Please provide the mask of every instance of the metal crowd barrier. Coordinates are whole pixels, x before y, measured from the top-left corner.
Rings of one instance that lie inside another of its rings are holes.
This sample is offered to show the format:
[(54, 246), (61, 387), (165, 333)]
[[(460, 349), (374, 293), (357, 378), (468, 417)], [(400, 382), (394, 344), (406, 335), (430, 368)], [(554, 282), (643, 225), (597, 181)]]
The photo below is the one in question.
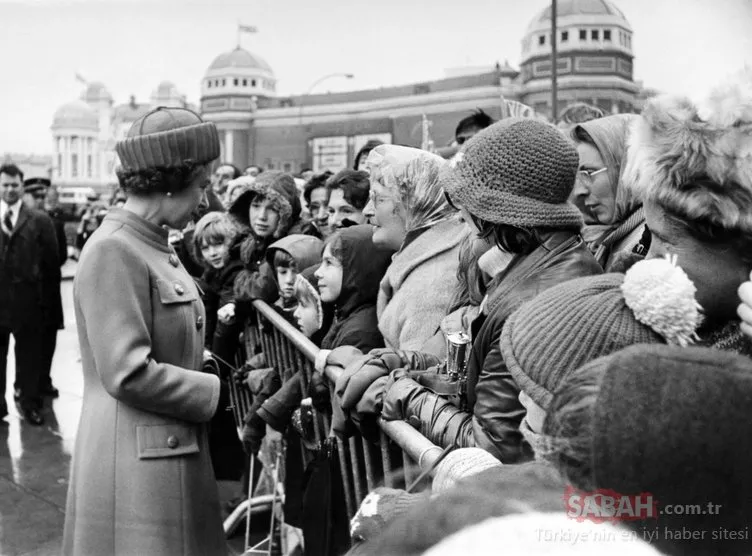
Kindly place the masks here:
[[(368, 492), (381, 485), (394, 488), (413, 487), (428, 476), (437, 462), (447, 452), (432, 443), (407, 423), (395, 421), (388, 422), (379, 420), (379, 440), (376, 444), (357, 434), (347, 439), (336, 437), (341, 476), (348, 514), (352, 518)], [(245, 333), (246, 352), (249, 357), (258, 352), (265, 352), (267, 365), (277, 368), (283, 382), (293, 377), (299, 370), (303, 370), (305, 392), (315, 372), (314, 363), (319, 348), (266, 303), (257, 300), (253, 302), (254, 313), (249, 320)], [(315, 438), (317, 445), (330, 436), (330, 415), (325, 413), (319, 416), (314, 408)], [(327, 367), (325, 373), (332, 389), (341, 369), (337, 367)]]

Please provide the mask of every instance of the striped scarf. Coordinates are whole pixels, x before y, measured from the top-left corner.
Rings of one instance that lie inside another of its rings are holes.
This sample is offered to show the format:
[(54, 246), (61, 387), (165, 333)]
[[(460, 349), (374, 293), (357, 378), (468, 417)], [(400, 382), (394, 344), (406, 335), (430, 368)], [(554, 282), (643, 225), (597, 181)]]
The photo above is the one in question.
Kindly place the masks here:
[(640, 207), (634, 211), (617, 227), (607, 232), (599, 238), (588, 242), (588, 246), (599, 264), (605, 268), (606, 263), (611, 254), (613, 246), (626, 237), (645, 222), (644, 208)]

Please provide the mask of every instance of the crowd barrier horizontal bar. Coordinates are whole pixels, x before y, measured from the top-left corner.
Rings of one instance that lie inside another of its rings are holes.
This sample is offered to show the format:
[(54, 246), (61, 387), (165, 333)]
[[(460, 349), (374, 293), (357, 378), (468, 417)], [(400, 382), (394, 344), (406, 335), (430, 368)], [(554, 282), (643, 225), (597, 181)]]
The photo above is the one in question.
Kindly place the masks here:
[[(378, 422), (381, 432), (380, 442), (376, 443), (367, 440), (358, 434), (346, 441), (337, 440), (342, 479), (348, 514), (352, 517), (367, 493), (380, 483), (392, 487), (409, 485), (425, 472), (433, 470), (443, 451), (405, 421), (385, 421), (380, 418)], [(314, 373), (313, 364), (319, 351), (318, 347), (266, 303), (257, 300), (252, 303), (256, 314), (250, 321), (248, 349), (262, 349), (266, 354), (267, 364), (277, 368), (283, 381), (287, 380), (298, 371), (302, 371), (305, 385), (310, 381)], [(339, 366), (329, 366), (323, 371), (332, 388), (342, 370)], [(330, 437), (328, 415), (322, 415), (318, 421), (323, 424), (322, 430), (316, 429), (316, 439)]]

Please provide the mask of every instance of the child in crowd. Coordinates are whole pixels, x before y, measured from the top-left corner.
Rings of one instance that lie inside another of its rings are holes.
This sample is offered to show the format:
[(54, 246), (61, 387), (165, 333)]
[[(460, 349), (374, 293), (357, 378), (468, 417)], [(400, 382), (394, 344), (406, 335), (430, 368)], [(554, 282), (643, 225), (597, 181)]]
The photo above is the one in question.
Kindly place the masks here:
[(260, 299), (272, 304), (278, 299), (278, 292), (273, 265), (266, 260), (266, 252), (271, 243), (291, 233), (319, 236), (314, 224), (300, 219), (301, 207), (294, 179), (289, 174), (271, 171), (262, 174), (251, 184), (247, 185), (229, 208), (229, 212), (246, 232), (240, 252), (244, 268), (238, 275), (235, 284), (236, 301), (249, 302), (255, 299)]
[[(238, 230), (228, 215), (222, 212), (210, 212), (199, 220), (193, 233), (193, 246), (195, 257), (204, 266), (204, 272), (200, 280), (206, 312), (205, 335), (205, 347), (215, 354), (224, 380), (229, 376), (238, 346), (239, 327), (233, 316), (234, 312), (231, 308), (234, 299), (233, 288), (235, 277), (242, 268), (238, 255), (236, 241)], [(217, 412), (210, 424), (209, 439), (210, 453), (216, 478), (220, 480), (238, 480), (242, 472), (244, 458), (241, 445), (238, 440), (231, 412)]]
[(279, 298), (274, 305), (288, 321), (294, 324), (293, 312), (297, 306), (297, 301), (295, 295), (297, 277), (301, 271), (312, 266), (320, 264), (323, 242), (319, 239), (310, 235), (294, 234), (281, 239), (270, 246), (267, 251), (266, 256), (267, 263), (271, 265), (275, 272), (278, 289)]

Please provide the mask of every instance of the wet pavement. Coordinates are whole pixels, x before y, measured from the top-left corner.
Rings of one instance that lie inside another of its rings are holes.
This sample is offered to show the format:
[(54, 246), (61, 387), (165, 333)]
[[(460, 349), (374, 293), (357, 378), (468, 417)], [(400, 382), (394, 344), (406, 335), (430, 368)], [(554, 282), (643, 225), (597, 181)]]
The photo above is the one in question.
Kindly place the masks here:
[[(72, 280), (64, 280), (62, 284), (63, 303), (65, 316), (65, 329), (59, 332), (52, 372), (53, 383), (60, 391), (60, 397), (47, 403), (44, 411), (45, 425), (40, 427), (31, 426), (20, 417), (14, 404), (12, 387), (15, 373), (12, 340), (8, 361), (8, 390), (5, 394), (10, 413), (4, 426), (0, 426), (0, 556), (48, 556), (60, 553), (70, 464), (81, 409), (83, 381), (72, 300)], [(224, 502), (239, 491), (237, 483), (224, 483), (220, 484), (220, 497)], [(236, 538), (230, 542), (230, 554), (240, 554), (242, 550), (242, 539)]]

